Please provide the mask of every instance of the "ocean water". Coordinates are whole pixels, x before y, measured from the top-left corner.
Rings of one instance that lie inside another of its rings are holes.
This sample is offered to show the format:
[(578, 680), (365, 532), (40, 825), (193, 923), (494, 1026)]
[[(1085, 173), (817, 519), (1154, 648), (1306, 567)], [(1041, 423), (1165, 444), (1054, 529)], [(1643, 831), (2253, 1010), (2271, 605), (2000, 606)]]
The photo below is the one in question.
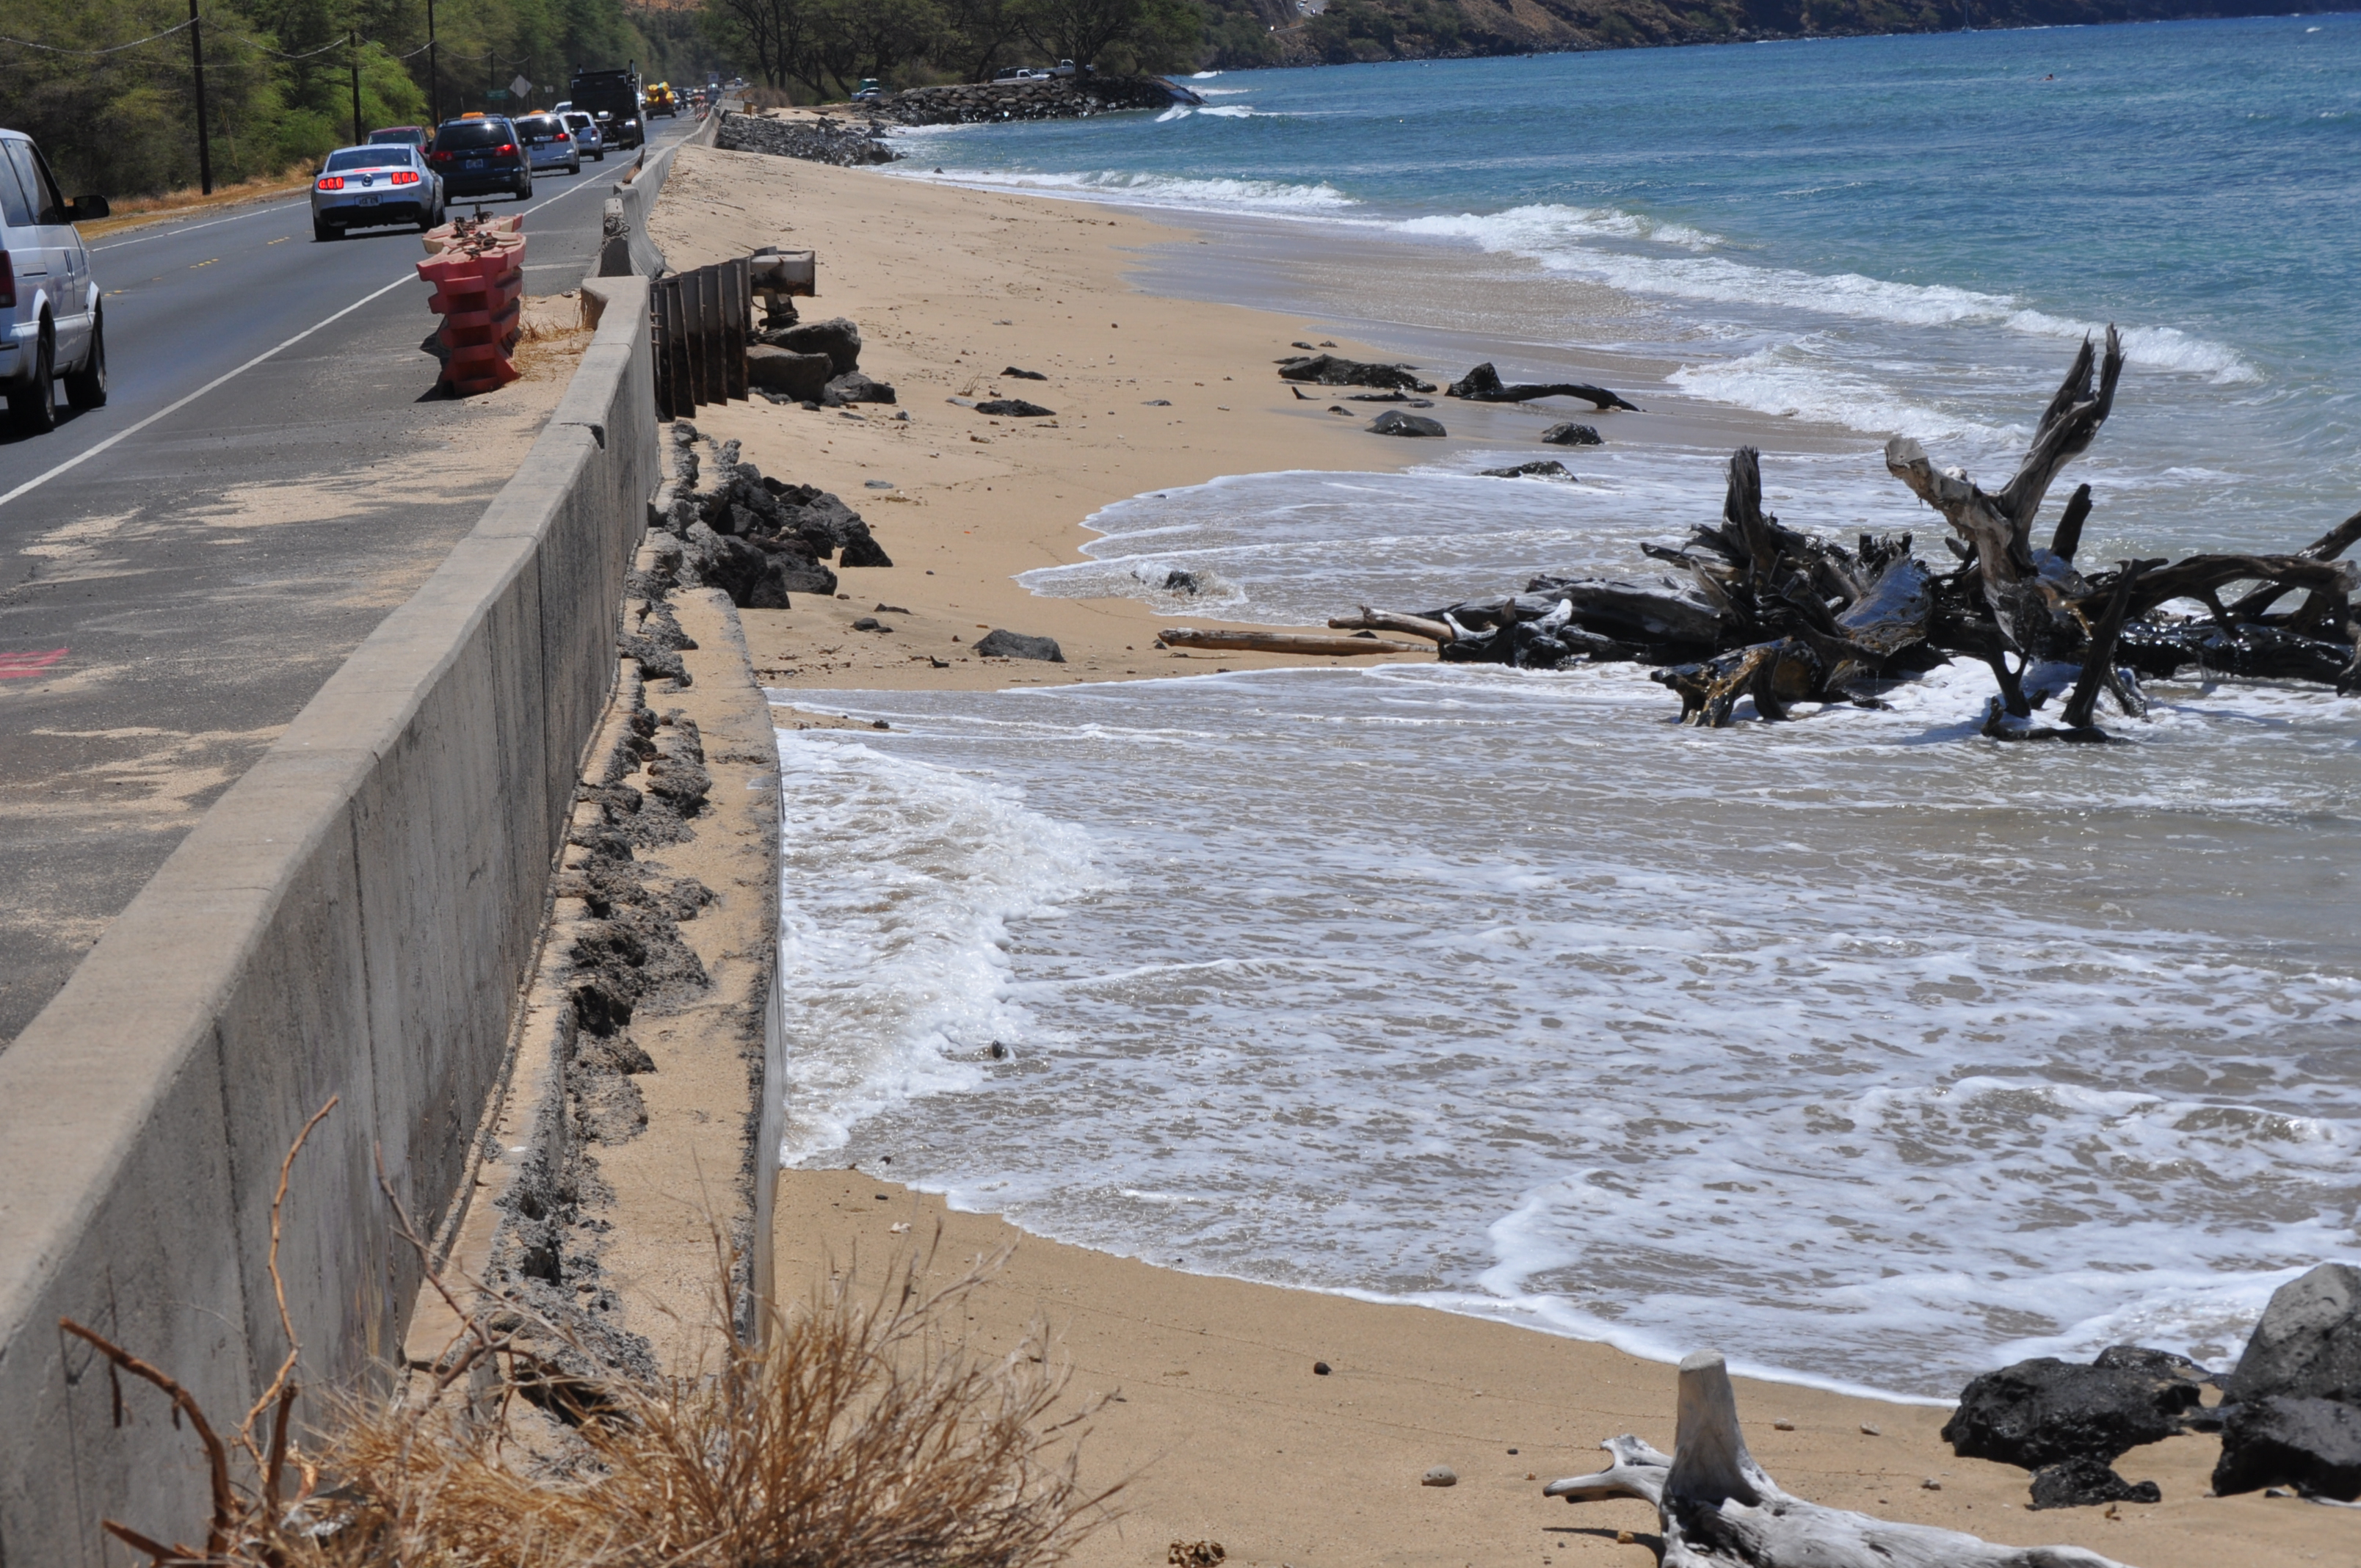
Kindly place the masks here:
[[(2154, 712), (2107, 749), (1993, 745), (1974, 736), (1990, 677), (1957, 665), (1894, 693), (1894, 706), (1704, 733), (1676, 728), (1677, 702), (1630, 665), (1540, 673), (1423, 665), (1209, 675), (995, 694), (840, 693), (832, 703), (892, 729), (785, 734), (790, 1162), (862, 1165), (1056, 1237), (1196, 1270), (1447, 1307), (1670, 1357), (1709, 1343), (1761, 1374), (1934, 1398), (1998, 1361), (2137, 1340), (2226, 1364), (2272, 1288), (2323, 1256), (2361, 1260), (2360, 702), (2267, 683), (2156, 683)], [(1521, 376), (1577, 349), (1617, 348), (1677, 367), (1653, 395), (1814, 415), (1856, 434), (1764, 457), (1770, 508), (1806, 527), (1941, 529), (1875, 458), (1897, 428), (1979, 473), (2009, 464), (2084, 323), (2119, 322), (2134, 351), (2117, 411), (2079, 477), (2098, 491), (2086, 556), (2301, 544), (2359, 505), (2352, 255), (2361, 18), (2325, 16), (1224, 75), (1203, 81), (1213, 111), (914, 137), (924, 175), (1223, 214), (1271, 250), (1375, 241), (1521, 269), (1527, 301), (1564, 285), (1563, 329), (1465, 345)], [(1301, 625), (1363, 601), (1423, 609), (1551, 570), (1640, 576), (1639, 547), (1718, 516), (1724, 452), (1611, 444), (1565, 454), (1579, 482), (1484, 479), (1472, 470), (1532, 452), (1470, 453), (1405, 473), (1238, 475), (1105, 508), (1085, 560), (1026, 575), (1038, 594), (1137, 596), (1170, 611)], [(1159, 587), (1176, 565), (1209, 585), (1186, 602)]]

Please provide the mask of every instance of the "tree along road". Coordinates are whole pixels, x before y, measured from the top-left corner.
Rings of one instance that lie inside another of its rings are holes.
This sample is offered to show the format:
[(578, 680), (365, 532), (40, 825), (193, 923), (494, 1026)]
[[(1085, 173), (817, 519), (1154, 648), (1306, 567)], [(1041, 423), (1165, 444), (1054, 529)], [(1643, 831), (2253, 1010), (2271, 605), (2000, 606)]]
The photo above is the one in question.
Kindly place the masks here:
[[(68, 415), (45, 436), (0, 433), (0, 1050), (17, 1036), (212, 802), (261, 753), (352, 650), (423, 581), (506, 480), (555, 398), (526, 382), (475, 400), (439, 398), (417, 232), (390, 228), (315, 244), (305, 199), (108, 236), (90, 247), (101, 288), (112, 384), (105, 408)], [(602, 202), (629, 162), (612, 158), (573, 177), (542, 173), (531, 203), (488, 199), (485, 212), (525, 215), (529, 296), (572, 290), (596, 258)], [(659, 136), (659, 147), (695, 128), (686, 118)]]

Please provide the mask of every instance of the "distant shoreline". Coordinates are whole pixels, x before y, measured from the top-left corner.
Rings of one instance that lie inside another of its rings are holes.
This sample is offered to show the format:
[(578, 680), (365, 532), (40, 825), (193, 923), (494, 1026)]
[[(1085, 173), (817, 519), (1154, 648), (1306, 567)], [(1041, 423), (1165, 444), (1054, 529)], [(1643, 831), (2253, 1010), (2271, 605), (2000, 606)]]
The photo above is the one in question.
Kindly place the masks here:
[[(1510, 58), (1718, 45), (2016, 32), (2183, 22), (2283, 19), (2296, 16), (2351, 14), (2357, 8), (2345, 5), (2299, 6), (2291, 12), (2258, 5), (2251, 10), (2208, 10), (2169, 14), (2088, 16), (2026, 16), (1968, 26), (1817, 27), (1806, 28), (1746, 28), (1725, 32), (1697, 29), (1622, 38), (1591, 36), (1524, 41), (1501, 37), (1495, 46), (1473, 46), (1433, 51), (1413, 49), (1368, 59), (1283, 58), (1274, 62), (1203, 68), (1221, 74), (1237, 71)], [(1308, 21), (1278, 30), (1273, 36), (1284, 39), (1305, 33), (1312, 24)]]

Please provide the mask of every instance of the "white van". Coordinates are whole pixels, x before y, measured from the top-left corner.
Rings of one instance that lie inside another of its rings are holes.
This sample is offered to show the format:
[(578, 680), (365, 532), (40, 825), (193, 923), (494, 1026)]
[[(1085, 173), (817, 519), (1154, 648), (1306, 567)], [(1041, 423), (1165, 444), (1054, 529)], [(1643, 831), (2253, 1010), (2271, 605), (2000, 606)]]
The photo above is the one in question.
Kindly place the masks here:
[(17, 425), (28, 433), (47, 432), (56, 425), (55, 385), (62, 379), (71, 407), (94, 410), (106, 400), (106, 367), (99, 288), (74, 224), (105, 216), (109, 206), (100, 196), (68, 203), (34, 143), (21, 133), (0, 129), (0, 383)]

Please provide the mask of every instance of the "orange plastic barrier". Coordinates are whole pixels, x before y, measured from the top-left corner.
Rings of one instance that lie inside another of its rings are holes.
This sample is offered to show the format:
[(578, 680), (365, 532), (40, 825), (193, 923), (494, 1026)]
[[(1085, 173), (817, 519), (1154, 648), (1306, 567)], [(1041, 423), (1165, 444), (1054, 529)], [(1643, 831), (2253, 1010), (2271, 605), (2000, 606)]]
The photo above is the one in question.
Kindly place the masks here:
[(462, 217), (426, 235), (429, 258), (417, 264), (419, 275), (435, 288), (428, 308), (445, 318), (437, 337), (445, 351), (442, 381), (461, 395), (491, 390), (518, 378), (509, 354), (519, 338), (523, 257), (526, 244), (520, 217), (480, 219)]

